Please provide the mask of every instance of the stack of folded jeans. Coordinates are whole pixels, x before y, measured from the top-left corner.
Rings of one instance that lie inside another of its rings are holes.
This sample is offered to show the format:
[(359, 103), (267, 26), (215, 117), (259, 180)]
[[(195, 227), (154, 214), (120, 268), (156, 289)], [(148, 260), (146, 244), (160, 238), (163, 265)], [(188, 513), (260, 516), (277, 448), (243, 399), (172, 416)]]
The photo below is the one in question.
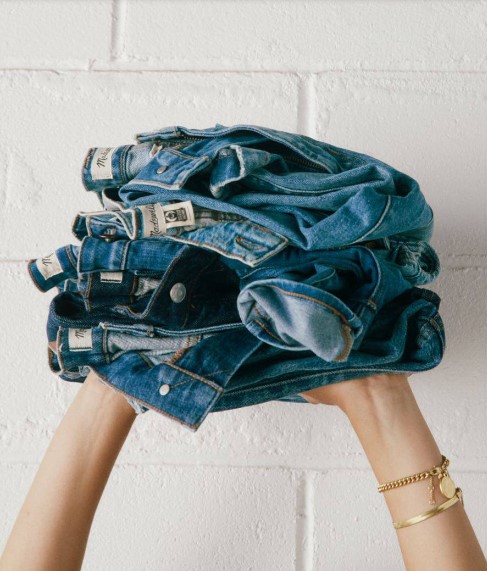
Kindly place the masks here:
[(83, 382), (91, 370), (103, 382), (124, 396), (139, 414), (153, 409), (195, 432), (209, 413), (244, 407), (272, 400), (307, 403), (298, 393), (323, 385), (383, 372), (420, 372), (439, 365), (445, 350), (445, 331), (439, 312), (440, 296), (424, 287), (440, 274), (440, 260), (429, 242), (433, 232), (433, 213), (415, 179), (374, 158), (301, 135), (258, 126), (217, 124), (207, 130), (173, 126), (137, 135), (135, 144), (89, 150), (82, 168), (83, 185), (99, 197), (102, 210), (76, 213), (71, 228), (80, 245), (69, 244), (28, 263), (29, 274), (40, 291), (59, 290), (50, 305), (47, 326), (49, 368), (65, 381)]

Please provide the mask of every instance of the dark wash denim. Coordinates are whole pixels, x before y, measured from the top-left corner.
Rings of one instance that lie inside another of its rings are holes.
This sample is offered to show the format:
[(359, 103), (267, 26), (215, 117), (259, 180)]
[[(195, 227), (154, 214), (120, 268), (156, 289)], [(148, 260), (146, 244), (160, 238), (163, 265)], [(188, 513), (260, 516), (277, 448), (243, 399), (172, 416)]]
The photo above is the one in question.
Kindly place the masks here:
[[(153, 408), (195, 432), (209, 413), (276, 400), (307, 403), (298, 393), (326, 384), (383, 372), (416, 372), (431, 369), (441, 361), (445, 348), (445, 330), (439, 312), (440, 297), (421, 286), (435, 280), (440, 270), (439, 260), (429, 243), (433, 229), (433, 213), (413, 178), (374, 158), (295, 134), (250, 125), (222, 126), (206, 129), (170, 127), (138, 135), (138, 145), (90, 149), (82, 168), (85, 188), (97, 192), (105, 211), (77, 213), (71, 230), (82, 246), (67, 245), (28, 264), (30, 275), (41, 292), (57, 286), (59, 293), (51, 302), (47, 326), (48, 339), (58, 341), (58, 352), (49, 351), (50, 368), (66, 380), (83, 382), (90, 369), (142, 412)], [(181, 300), (170, 294), (183, 286)]]
[[(416, 271), (412, 271), (412, 251), (408, 249), (409, 257), (397, 255), (397, 247), (386, 249), (354, 246), (336, 251), (317, 251), (305, 252), (291, 246), (256, 268), (196, 247), (156, 238), (107, 242), (99, 238), (84, 237), (80, 247), (71, 245), (55, 250), (61, 271), (45, 280), (38, 267), (43, 259), (29, 265), (31, 273), (40, 289), (45, 290), (66, 280), (78, 277), (78, 292), (62, 291), (52, 302), (49, 322), (51, 341), (55, 336), (56, 327), (65, 324), (67, 319), (79, 327), (96, 325), (99, 321), (120, 320), (125, 324), (140, 323), (156, 326), (170, 335), (182, 331), (196, 333), (222, 327), (228, 328), (243, 323), (249, 331), (267, 343), (288, 350), (310, 350), (327, 361), (346, 360), (352, 347), (359, 347), (372, 320), (383, 305), (413, 285), (431, 281), (437, 271), (436, 257), (426, 258), (422, 248), (414, 259)], [(139, 279), (150, 276), (157, 284), (142, 295), (137, 295)], [(179, 303), (172, 303), (170, 291), (179, 284), (184, 284), (186, 295)]]
[[(444, 328), (438, 313), (439, 299), (432, 291), (411, 286), (396, 262), (388, 261), (384, 252), (363, 246), (352, 247), (338, 251), (305, 253), (292, 248), (273, 258), (273, 263), (256, 268), (225, 258), (226, 269), (241, 281), (232, 292), (227, 309), (222, 314), (209, 312), (200, 302), (197, 312), (189, 312), (185, 302), (192, 299), (192, 294), (221, 287), (209, 261), (221, 258), (211, 251), (159, 239), (106, 241), (87, 236), (80, 247), (69, 245), (55, 251), (66, 266), (58, 275), (49, 277), (51, 288), (56, 284), (60, 291), (51, 301), (47, 327), (48, 341), (57, 340), (58, 354), (49, 351), (50, 368), (65, 380), (83, 382), (90, 367), (108, 384), (140, 405), (140, 413), (153, 408), (195, 431), (209, 412), (275, 400), (307, 402), (296, 393), (328, 383), (364, 375), (374, 371), (424, 371), (438, 364), (444, 352)], [(127, 287), (138, 270), (157, 270), (158, 286), (139, 298), (127, 296)], [(253, 284), (265, 290), (258, 300), (258, 311), (267, 315), (250, 315), (242, 321), (239, 315), (239, 296), (246, 296)], [(146, 353), (154, 339), (167, 346), (172, 336), (183, 348), (167, 356), (165, 361), (153, 362)], [(106, 332), (129, 332), (134, 340), (115, 356), (110, 350)], [(186, 299), (175, 304), (168, 293), (175, 283), (187, 283)], [(86, 303), (87, 275), (97, 284), (96, 303)], [(264, 292), (277, 284), (282, 292), (282, 304), (276, 308), (271, 304), (275, 300)], [(307, 295), (288, 311), (281, 309), (290, 294), (301, 295), (304, 287)], [(341, 345), (344, 323), (333, 313), (339, 310), (348, 317), (348, 346)], [(31, 260), (29, 267), (35, 283), (45, 289), (36, 261)], [(99, 281), (105, 270), (122, 276), (120, 283)], [(70, 346), (70, 335), (89, 336), (90, 344)], [(290, 336), (296, 329), (305, 331), (310, 331), (300, 339), (302, 346), (298, 347)], [(112, 297), (118, 301), (124, 296), (123, 304), (133, 311), (114, 311)], [(61, 289), (62, 280), (79, 288)], [(202, 338), (196, 345), (188, 341), (193, 335)], [(212, 296), (202, 297), (214, 309)], [(225, 307), (222, 296), (218, 296), (220, 309)], [(311, 294), (313, 312), (307, 311)], [(190, 280), (203, 267), (198, 280)], [(135, 307), (142, 311), (143, 317), (135, 315)], [(271, 328), (279, 339), (267, 335)], [(77, 279), (75, 267), (83, 270)], [(148, 339), (146, 350), (141, 339)], [(398, 256), (390, 250), (391, 259)]]

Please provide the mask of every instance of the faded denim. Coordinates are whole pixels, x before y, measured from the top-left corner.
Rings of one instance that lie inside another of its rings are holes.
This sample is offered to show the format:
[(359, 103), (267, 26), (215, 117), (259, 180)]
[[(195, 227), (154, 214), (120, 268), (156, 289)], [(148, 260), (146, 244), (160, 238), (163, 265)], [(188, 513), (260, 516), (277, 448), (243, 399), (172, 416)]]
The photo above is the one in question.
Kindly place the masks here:
[(138, 135), (138, 144), (90, 149), (83, 164), (82, 179), (86, 189), (97, 193), (104, 210), (76, 213), (71, 229), (81, 246), (69, 244), (28, 263), (29, 274), (41, 292), (56, 287), (59, 293), (51, 300), (46, 328), (49, 341), (57, 340), (58, 351), (48, 350), (51, 369), (63, 379), (82, 383), (91, 368), (100, 380), (125, 396), (139, 413), (153, 409), (195, 432), (210, 413), (276, 400), (307, 403), (298, 393), (326, 384), (383, 372), (420, 372), (438, 366), (446, 347), (444, 326), (439, 314), (440, 296), (424, 287), (439, 276), (440, 262), (429, 242), (433, 231), (433, 213), (414, 179), (377, 159), (296, 134), (251, 125), (217, 126), (205, 130), (176, 126)]

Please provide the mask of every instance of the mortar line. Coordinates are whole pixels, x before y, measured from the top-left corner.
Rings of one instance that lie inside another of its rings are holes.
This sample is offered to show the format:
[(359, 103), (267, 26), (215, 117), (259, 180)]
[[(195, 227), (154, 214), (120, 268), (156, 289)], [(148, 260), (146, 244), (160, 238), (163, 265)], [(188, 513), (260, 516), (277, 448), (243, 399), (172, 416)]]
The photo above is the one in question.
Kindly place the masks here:
[[(124, 55), (124, 47), (123, 43), (125, 27), (126, 13), (126, 5), (125, 0), (112, 0), (111, 27), (110, 58), (111, 63), (122, 60)], [(90, 69), (90, 71), (98, 71), (96, 70)]]
[(304, 75), (298, 74), (298, 132), (311, 137), (315, 137), (315, 126), (316, 122), (315, 103), (315, 76), (311, 74)]
[[(345, 69), (341, 68), (333, 68), (301, 71), (294, 69), (257, 69), (247, 68), (233, 69), (217, 68), (179, 69), (137, 66), (135, 61), (133, 67), (127, 67), (105, 68), (101, 67), (93, 68), (93, 65), (101, 65), (94, 61), (86, 61), (84, 65), (79, 67), (55, 67), (51, 66), (47, 67), (0, 67), (0, 72), (76, 72), (101, 73), (181, 73), (208, 74), (212, 73), (219, 74), (261, 74), (288, 75), (297, 73), (315, 75), (335, 73), (365, 75), (370, 73), (383, 74), (413, 74), (452, 75), (456, 74), (465, 75), (487, 75), (487, 70), (439, 70), (429, 69), (425, 70), (411, 69), (407, 70), (401, 69), (374, 69), (352, 68)], [(124, 0), (118, 0), (124, 6)], [(122, 62), (126, 64), (127, 60)], [(125, 19), (124, 15), (121, 20)]]
[(295, 567), (296, 571), (313, 571), (314, 539), (314, 472), (304, 471), (298, 483), (296, 494), (296, 563)]
[[(296, 471), (305, 472), (310, 475), (324, 475), (330, 472), (354, 472), (369, 475), (373, 474), (371, 468), (349, 467), (341, 466), (309, 467), (275, 464), (277, 465), (249, 464), (230, 464), (206, 463), (198, 461), (195, 464), (192, 458), (193, 463), (177, 461), (173, 462), (133, 461), (116, 460), (115, 468), (135, 468), (146, 467), (177, 468), (203, 468), (255, 470), (271, 471), (272, 470), (281, 470), (289, 472)], [(42, 460), (42, 459), (29, 461), (25, 460), (0, 460), (0, 466), (38, 466)], [(477, 468), (462, 468), (462, 466), (456, 466), (456, 473), (475, 475), (487, 475), (487, 463), (485, 467)], [(485, 462), (485, 458), (481, 458), (477, 461)], [(52, 434), (56, 429), (52, 428)]]

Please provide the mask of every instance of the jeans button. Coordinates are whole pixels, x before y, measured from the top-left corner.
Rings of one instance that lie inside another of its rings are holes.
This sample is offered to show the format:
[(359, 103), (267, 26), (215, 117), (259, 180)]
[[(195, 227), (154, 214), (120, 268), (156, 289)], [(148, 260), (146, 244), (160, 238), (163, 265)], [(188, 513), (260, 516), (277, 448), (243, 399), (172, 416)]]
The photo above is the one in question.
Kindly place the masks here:
[(169, 293), (171, 298), (174, 303), (179, 303), (183, 301), (186, 295), (186, 289), (183, 283), (177, 283), (172, 286), (172, 287)]
[(167, 166), (162, 166), (157, 169), (157, 174), (162, 174), (167, 168)]
[(159, 393), (163, 396), (167, 395), (169, 392), (171, 387), (167, 384), (162, 384), (159, 390)]

